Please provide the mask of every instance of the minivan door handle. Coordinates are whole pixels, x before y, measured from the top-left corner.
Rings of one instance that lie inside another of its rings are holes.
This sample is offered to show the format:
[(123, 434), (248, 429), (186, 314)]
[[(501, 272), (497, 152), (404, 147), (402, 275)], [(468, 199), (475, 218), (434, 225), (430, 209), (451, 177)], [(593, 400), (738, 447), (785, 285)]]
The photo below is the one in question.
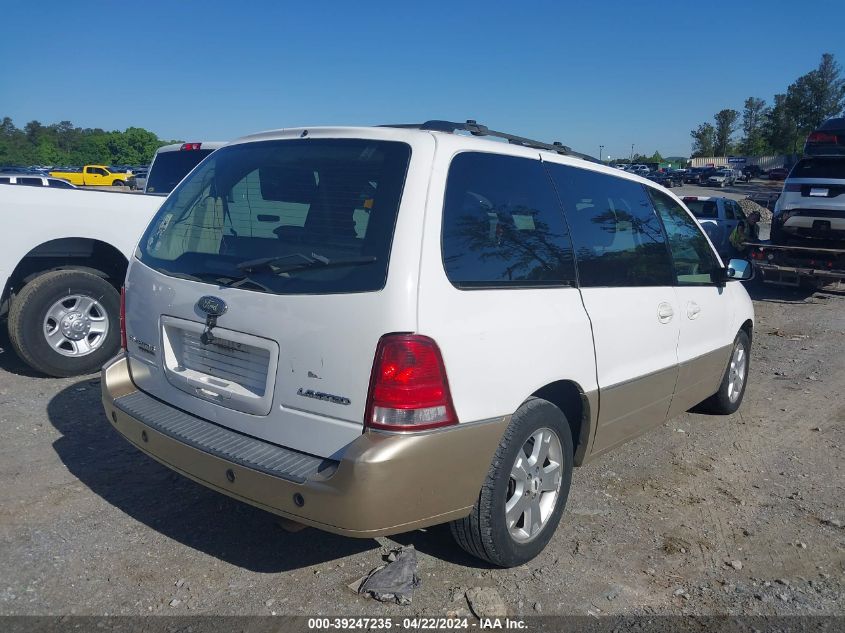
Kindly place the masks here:
[(669, 323), (672, 319), (674, 315), (674, 311), (670, 303), (666, 302), (661, 302), (658, 306), (657, 314), (659, 322), (664, 324)]
[(687, 302), (687, 315), (690, 320), (696, 319), (699, 315), (701, 311), (701, 306), (694, 301)]

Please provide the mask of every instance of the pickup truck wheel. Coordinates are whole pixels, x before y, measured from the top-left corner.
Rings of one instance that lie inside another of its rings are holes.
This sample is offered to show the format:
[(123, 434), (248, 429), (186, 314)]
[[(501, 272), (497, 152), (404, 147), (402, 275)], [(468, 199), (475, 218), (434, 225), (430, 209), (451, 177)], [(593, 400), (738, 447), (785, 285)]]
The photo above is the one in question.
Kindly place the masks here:
[(574, 453), (570, 427), (562, 411), (550, 402), (537, 398), (530, 398), (516, 411), (500, 442), (476, 503), (468, 517), (450, 523), (451, 531), (459, 546), (472, 555), (501, 567), (514, 567), (529, 561), (543, 550), (553, 535), (562, 515), (571, 483)]
[(741, 405), (745, 392), (750, 364), (750, 340), (746, 332), (741, 330), (736, 337), (728, 364), (717, 392), (700, 405), (703, 412), (720, 415), (728, 415), (734, 413)]
[(112, 184), (112, 186), (124, 186), (124, 181), (120, 180), (114, 180)]
[(8, 325), (10, 340), (17, 354), (31, 367), (50, 376), (64, 377), (90, 373), (97, 370), (117, 352), (120, 340), (119, 323), (120, 298), (118, 292), (105, 280), (91, 273), (72, 270), (64, 270), (46, 273), (29, 282), (14, 299), (9, 310)]

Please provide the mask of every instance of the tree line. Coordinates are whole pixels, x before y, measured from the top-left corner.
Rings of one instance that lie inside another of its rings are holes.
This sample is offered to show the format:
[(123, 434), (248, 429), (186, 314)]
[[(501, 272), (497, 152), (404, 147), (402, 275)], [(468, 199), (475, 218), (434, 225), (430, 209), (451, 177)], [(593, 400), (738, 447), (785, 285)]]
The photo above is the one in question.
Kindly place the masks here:
[(159, 147), (177, 141), (162, 141), (153, 133), (143, 128), (131, 127), (123, 131), (108, 131), (98, 128), (77, 128), (69, 121), (63, 121), (45, 126), (37, 120), (30, 121), (21, 129), (16, 127), (11, 117), (4, 117), (0, 126), (0, 166), (63, 166), (93, 164), (116, 165), (137, 165), (148, 164)]
[[(767, 105), (766, 100), (756, 97), (749, 97), (745, 100), (742, 112), (732, 109), (723, 109), (714, 115), (714, 123), (705, 122), (691, 131), (692, 140), (692, 157), (723, 156), (734, 154), (753, 156), (780, 154), (795, 154), (800, 151), (807, 135), (827, 119), (845, 112), (845, 81), (841, 76), (841, 68), (831, 53), (824, 53), (817, 68), (800, 77), (788, 86), (785, 93), (775, 95), (772, 105)], [(734, 137), (740, 130), (742, 134), (738, 140)]]

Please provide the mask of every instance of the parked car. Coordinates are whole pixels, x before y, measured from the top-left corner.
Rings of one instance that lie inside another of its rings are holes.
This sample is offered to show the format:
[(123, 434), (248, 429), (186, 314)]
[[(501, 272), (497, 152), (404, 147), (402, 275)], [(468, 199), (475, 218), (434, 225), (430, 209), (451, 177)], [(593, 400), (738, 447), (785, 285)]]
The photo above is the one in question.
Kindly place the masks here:
[(716, 170), (707, 177), (706, 184), (712, 186), (716, 186), (723, 188), (734, 184), (735, 179), (733, 170), (725, 168)]
[(646, 165), (639, 164), (635, 164), (630, 167), (629, 172), (642, 176), (646, 176), (651, 172), (650, 168)]
[(845, 240), (845, 156), (821, 156), (804, 158), (794, 166), (784, 184), (783, 190), (775, 205), (771, 231), (772, 242), (781, 244), (792, 238), (807, 238), (840, 241)]
[(747, 221), (746, 215), (740, 205), (734, 200), (725, 197), (707, 196), (684, 196), (682, 200), (704, 230), (719, 253), (724, 258), (733, 253), (729, 238), (739, 221)]
[(706, 183), (709, 176), (715, 173), (716, 169), (712, 167), (696, 167), (691, 169), (684, 175), (684, 182), (689, 184), (702, 185)]
[[(754, 315), (750, 298), (736, 279), (750, 277), (751, 265), (738, 259), (724, 267), (693, 216), (674, 195), (647, 180), (574, 157), (567, 148), (492, 132), (476, 123), (431, 122), (414, 127), (288, 129), (248, 136), (212, 153), (171, 193), (148, 227), (129, 266), (125, 288), (124, 351), (103, 368), (104, 409), (115, 429), (142, 451), (204, 485), (301, 523), (345, 535), (370, 538), (448, 522), (458, 543), (471, 554), (502, 567), (523, 564), (543, 550), (561, 519), (574, 468), (700, 403), (713, 413), (731, 413), (740, 406), (745, 388)], [(496, 142), (481, 135), (518, 139), (518, 145)]]
[(0, 174), (0, 184), (14, 184), (28, 186), (48, 187), (70, 189), (75, 189), (76, 187), (67, 181), (62, 179), (30, 173), (24, 173), (4, 172)]
[(146, 171), (139, 170), (134, 172), (132, 177), (133, 189), (144, 190), (146, 186), (146, 182), (148, 177), (148, 172)]
[(130, 176), (123, 172), (111, 172), (107, 167), (99, 165), (86, 165), (79, 171), (66, 171), (54, 170), (49, 173), (50, 176), (63, 179), (77, 186), (125, 186)]
[(767, 178), (770, 180), (775, 180), (782, 181), (786, 179), (789, 173), (789, 170), (785, 168), (774, 168), (767, 171)]
[(671, 188), (674, 186), (683, 186), (683, 175), (667, 171), (655, 171), (657, 172), (652, 172), (645, 177), (648, 179), (667, 188)]
[(831, 118), (826, 121), (816, 130), (809, 134), (804, 147), (804, 154), (808, 156), (845, 156), (845, 118)]
[(217, 149), (225, 145), (224, 142), (203, 142), (178, 143), (164, 146), (157, 150), (150, 165), (144, 189), (145, 193), (156, 195), (168, 195), (182, 179), (207, 156)]
[(742, 175), (746, 182), (754, 178), (759, 178), (762, 174), (761, 168), (757, 165), (747, 165), (741, 169)]
[(22, 360), (35, 370), (51, 376), (72, 376), (96, 371), (119, 350), (120, 291), (128, 262), (139, 236), (162, 201), (157, 197), (138, 195), (111, 195), (101, 192), (48, 186), (0, 186), (0, 208), (7, 219), (0, 233), (0, 319), (8, 331), (11, 346)]

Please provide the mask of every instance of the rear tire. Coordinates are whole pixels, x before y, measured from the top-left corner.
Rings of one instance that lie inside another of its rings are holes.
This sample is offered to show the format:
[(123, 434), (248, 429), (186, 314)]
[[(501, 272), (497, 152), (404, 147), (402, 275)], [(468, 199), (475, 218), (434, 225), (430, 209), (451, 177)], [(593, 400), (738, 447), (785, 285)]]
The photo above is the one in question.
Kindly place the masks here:
[(8, 326), (10, 341), (18, 356), (34, 369), (50, 376), (65, 377), (95, 372), (118, 351), (120, 340), (119, 316), (120, 298), (115, 288), (102, 278), (90, 273), (74, 270), (61, 270), (43, 274), (26, 284), (12, 302), (8, 317)]
[(514, 567), (531, 560), (543, 550), (555, 532), (565, 506), (571, 483), (574, 451), (570, 428), (564, 413), (549, 401), (531, 397), (515, 412), (500, 442), (477, 500), (469, 516), (450, 523), (451, 532), (460, 547), (471, 555), (501, 567)]
[(701, 403), (700, 408), (703, 412), (719, 415), (728, 415), (734, 413), (741, 405), (747, 384), (748, 375), (750, 367), (750, 340), (745, 330), (740, 330), (736, 337), (729, 361), (718, 390), (713, 396)]
[(112, 184), (112, 186), (121, 186), (121, 187), (125, 185), (124, 181), (120, 180), (114, 180)]

